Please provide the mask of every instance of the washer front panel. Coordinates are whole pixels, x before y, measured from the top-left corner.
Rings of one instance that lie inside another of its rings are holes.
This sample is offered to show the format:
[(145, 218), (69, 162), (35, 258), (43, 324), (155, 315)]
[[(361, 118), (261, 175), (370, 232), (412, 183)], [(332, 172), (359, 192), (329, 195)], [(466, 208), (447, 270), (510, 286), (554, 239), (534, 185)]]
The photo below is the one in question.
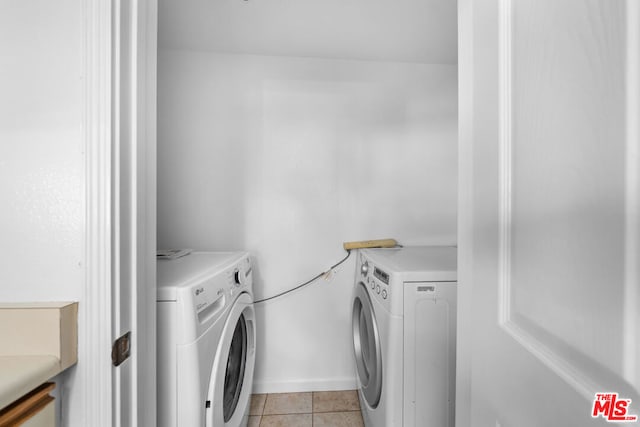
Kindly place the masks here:
[(237, 407), (244, 381), (244, 375), (246, 363), (248, 341), (247, 332), (247, 327), (244, 315), (241, 315), (234, 330), (227, 360), (223, 391), (223, 417), (225, 422), (229, 421)]
[[(212, 425), (223, 427), (238, 427), (246, 424), (246, 414), (252, 385), (255, 355), (255, 317), (253, 312), (252, 281), (252, 270), (249, 254), (245, 252), (229, 253), (194, 253), (178, 260), (159, 262), (158, 277), (158, 427), (205, 426), (207, 400), (211, 400), (209, 391), (214, 387), (220, 387), (211, 405), (217, 402), (220, 406), (215, 411), (221, 415)], [(238, 381), (226, 380), (227, 388), (233, 391), (227, 411), (231, 415), (224, 418), (222, 397), (226, 371), (237, 377)], [(225, 351), (224, 361), (217, 362), (216, 356)], [(209, 381), (218, 381), (213, 386)]]
[(253, 378), (255, 363), (256, 335), (255, 324), (255, 314), (252, 298), (246, 293), (242, 293), (233, 305), (225, 323), (210, 375), (206, 401), (202, 402), (205, 413), (206, 427), (236, 427), (247, 424), (248, 410), (253, 383)]

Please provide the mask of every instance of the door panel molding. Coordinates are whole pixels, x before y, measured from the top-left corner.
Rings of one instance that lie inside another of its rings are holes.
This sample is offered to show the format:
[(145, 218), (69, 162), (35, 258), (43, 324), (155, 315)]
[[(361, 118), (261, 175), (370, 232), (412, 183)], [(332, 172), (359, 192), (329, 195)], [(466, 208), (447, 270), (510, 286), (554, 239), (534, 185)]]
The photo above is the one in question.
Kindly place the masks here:
[(499, 322), (507, 331), (511, 316), (511, 256), (512, 186), (512, 169), (513, 165), (512, 150), (512, 38), (512, 0), (499, 0), (499, 82), (499, 126), (500, 130), (499, 139), (499, 235)]
[[(513, 75), (512, 47), (514, 38), (512, 0), (499, 0), (498, 5), (499, 27), (499, 59), (499, 156), (499, 243), (498, 258), (499, 264), (498, 283), (498, 320), (501, 327), (520, 347), (537, 358), (543, 364), (566, 382), (587, 401), (592, 401), (595, 393), (607, 389), (601, 385), (605, 376), (593, 372), (612, 374), (608, 369), (577, 349), (563, 342), (517, 313), (512, 309), (513, 300), (512, 263), (513, 252), (512, 239), (514, 222), (512, 197), (514, 157), (513, 150)], [(629, 309), (627, 324), (629, 328), (627, 350), (629, 359), (635, 362), (635, 352), (637, 348), (635, 336), (635, 323), (637, 318), (634, 303)], [(628, 169), (627, 177), (628, 195), (635, 191), (633, 198), (638, 198), (637, 162)], [(637, 227), (637, 216), (638, 208), (637, 201), (627, 208), (628, 227)], [(636, 270), (632, 265), (627, 286), (629, 294), (635, 293)], [(627, 244), (627, 259), (637, 255), (636, 239), (628, 238), (634, 242)], [(628, 149), (637, 154), (637, 137), (632, 144), (629, 138)], [(630, 375), (635, 374), (635, 363), (627, 363)]]
[(499, 101), (499, 125), (500, 129), (499, 144), (499, 284), (498, 316), (500, 325), (518, 344), (568, 383), (587, 400), (592, 400), (595, 392), (602, 389), (587, 374), (577, 367), (575, 361), (568, 360), (529, 331), (527, 327), (517, 320), (517, 316), (513, 316), (511, 308), (512, 302), (511, 258), (512, 254), (512, 193), (513, 171), (512, 96), (512, 39), (513, 35), (512, 8), (512, 0), (499, 0), (499, 68), (500, 72)]

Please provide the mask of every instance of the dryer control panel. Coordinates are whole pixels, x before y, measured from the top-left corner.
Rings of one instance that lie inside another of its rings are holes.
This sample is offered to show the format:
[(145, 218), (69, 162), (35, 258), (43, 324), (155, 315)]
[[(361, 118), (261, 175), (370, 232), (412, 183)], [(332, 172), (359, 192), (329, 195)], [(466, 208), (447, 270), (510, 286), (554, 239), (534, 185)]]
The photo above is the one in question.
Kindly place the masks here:
[(375, 266), (374, 271), (374, 276), (388, 286), (389, 282), (389, 275), (382, 270)]
[(391, 290), (389, 285), (390, 275), (380, 268), (376, 266), (364, 256), (361, 253), (358, 262), (359, 266), (356, 271), (359, 271), (360, 275), (360, 280), (364, 283), (368, 290), (371, 298), (376, 300), (388, 310), (390, 309)]
[(440, 289), (437, 283), (455, 283), (457, 279), (457, 248), (450, 246), (408, 246), (400, 248), (374, 249), (362, 249), (359, 254), (357, 271), (358, 279), (366, 285), (372, 300), (379, 302), (394, 315), (403, 316), (405, 312), (404, 298), (412, 284), (419, 283), (423, 284), (420, 295), (436, 299)]

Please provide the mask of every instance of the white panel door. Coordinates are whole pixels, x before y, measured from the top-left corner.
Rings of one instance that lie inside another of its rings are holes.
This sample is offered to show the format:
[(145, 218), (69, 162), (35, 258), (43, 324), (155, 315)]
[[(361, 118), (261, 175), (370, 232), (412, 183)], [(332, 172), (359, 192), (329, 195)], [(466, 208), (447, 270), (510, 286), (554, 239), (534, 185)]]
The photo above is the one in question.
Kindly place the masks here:
[[(639, 158), (640, 2), (636, 0), (460, 0), (460, 193), (459, 252), (460, 257), (457, 426), (569, 426), (606, 425), (608, 421), (636, 416), (640, 411), (640, 284), (640, 162)], [(610, 392), (632, 402), (612, 404)], [(604, 393), (597, 405), (593, 418), (595, 393)]]

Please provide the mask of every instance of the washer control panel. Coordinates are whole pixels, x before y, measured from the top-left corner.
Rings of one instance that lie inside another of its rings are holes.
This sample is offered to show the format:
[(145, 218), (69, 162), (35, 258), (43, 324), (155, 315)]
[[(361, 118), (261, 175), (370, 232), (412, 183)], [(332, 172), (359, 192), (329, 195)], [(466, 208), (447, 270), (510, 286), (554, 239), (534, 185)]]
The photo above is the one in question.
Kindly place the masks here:
[(248, 286), (250, 287), (252, 283), (252, 269), (249, 257), (246, 257), (231, 269), (227, 271), (226, 278), (227, 276), (227, 286), (231, 295), (235, 294), (244, 289), (241, 289)]
[(239, 295), (244, 292), (252, 293), (252, 267), (249, 252), (197, 252), (172, 260), (162, 260), (157, 263), (157, 304), (173, 304), (171, 310), (175, 310), (179, 319), (173, 327), (179, 329), (179, 335), (182, 343), (192, 342), (205, 330), (224, 316), (225, 312)]

